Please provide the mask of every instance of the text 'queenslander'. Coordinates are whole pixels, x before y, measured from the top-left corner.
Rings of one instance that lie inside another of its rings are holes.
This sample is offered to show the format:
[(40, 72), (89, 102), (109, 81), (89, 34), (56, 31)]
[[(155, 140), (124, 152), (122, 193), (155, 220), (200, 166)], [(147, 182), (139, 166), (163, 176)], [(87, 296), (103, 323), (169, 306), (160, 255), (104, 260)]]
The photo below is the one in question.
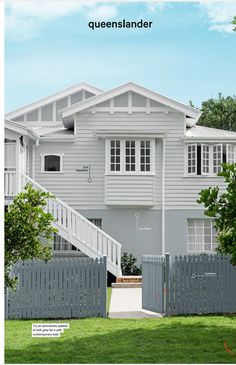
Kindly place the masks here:
[(94, 30), (96, 28), (151, 28), (153, 23), (152, 21), (145, 21), (141, 19), (140, 21), (127, 21), (124, 19), (121, 21), (115, 21), (109, 22), (111, 21), (106, 22), (102, 21), (103, 22), (95, 21), (91, 21), (88, 23), (88, 27)]

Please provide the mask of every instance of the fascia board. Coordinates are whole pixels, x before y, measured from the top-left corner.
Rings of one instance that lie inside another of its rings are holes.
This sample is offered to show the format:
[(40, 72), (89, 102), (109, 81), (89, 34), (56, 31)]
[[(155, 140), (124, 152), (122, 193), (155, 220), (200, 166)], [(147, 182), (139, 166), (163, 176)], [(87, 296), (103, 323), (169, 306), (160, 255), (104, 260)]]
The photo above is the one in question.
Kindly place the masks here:
[(195, 142), (203, 142), (218, 143), (230, 141), (232, 141), (236, 142), (236, 136), (234, 137), (222, 137), (218, 138), (214, 137), (192, 137), (188, 136), (190, 137), (186, 137), (183, 139), (187, 142), (191, 142), (190, 141), (197, 143)]
[(62, 137), (58, 138), (54, 137), (41, 137), (39, 138), (40, 142), (67, 142), (76, 141), (76, 137), (72, 136), (74, 137), (66, 137), (68, 138)]
[(140, 138), (166, 138), (168, 133), (164, 131), (140, 130), (96, 130), (95, 132), (94, 130), (94, 135), (98, 138), (120, 137), (122, 138), (131, 137), (129, 136)]
[(43, 98), (35, 102), (28, 104), (25, 106), (17, 109), (13, 111), (6, 114), (6, 117), (11, 119), (16, 117), (22, 114), (30, 112), (32, 110), (36, 109), (49, 103), (50, 103), (74, 93), (78, 92), (84, 89), (89, 92), (94, 93), (97, 95), (103, 92), (102, 90), (95, 87), (91, 85), (81, 82), (63, 90), (56, 93)]
[(199, 110), (185, 105), (181, 103), (162, 95), (138, 85), (131, 82), (128, 83), (113, 89), (96, 96), (90, 98), (62, 109), (60, 111), (62, 118), (67, 117), (92, 106), (98, 103), (101, 103), (111, 98), (119, 95), (126, 92), (131, 91), (139, 93), (145, 97), (147, 97), (179, 111), (193, 118), (197, 121), (201, 114)]

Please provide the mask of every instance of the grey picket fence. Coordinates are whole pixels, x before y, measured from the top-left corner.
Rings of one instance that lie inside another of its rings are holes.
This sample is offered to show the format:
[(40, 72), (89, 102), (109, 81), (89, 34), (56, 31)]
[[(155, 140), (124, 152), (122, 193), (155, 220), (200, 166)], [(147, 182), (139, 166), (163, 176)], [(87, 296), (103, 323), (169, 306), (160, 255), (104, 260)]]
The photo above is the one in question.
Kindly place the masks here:
[(83, 258), (55, 258), (49, 261), (34, 260), (30, 261), (19, 262), (12, 268), (11, 275), (18, 277), (18, 284), (15, 291), (8, 289), (5, 294), (5, 317), (8, 319), (16, 319), (73, 318), (96, 317), (106, 317), (106, 297), (107, 275), (107, 264), (106, 257), (99, 259)]
[(194, 314), (221, 313), (236, 313), (236, 267), (231, 265), (229, 256), (213, 255), (198, 255), (178, 256), (172, 257), (167, 253), (164, 257), (153, 255), (144, 255), (142, 260), (143, 282), (143, 298), (142, 296), (143, 309), (149, 310), (167, 315)]

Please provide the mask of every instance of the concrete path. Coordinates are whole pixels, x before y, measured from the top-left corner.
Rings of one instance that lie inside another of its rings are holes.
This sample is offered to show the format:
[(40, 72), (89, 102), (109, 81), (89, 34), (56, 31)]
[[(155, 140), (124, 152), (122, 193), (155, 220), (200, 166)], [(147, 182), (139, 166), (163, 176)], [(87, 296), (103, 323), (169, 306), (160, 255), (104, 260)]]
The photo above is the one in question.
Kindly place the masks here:
[(162, 315), (157, 313), (147, 311), (142, 309), (142, 288), (112, 288), (111, 300), (110, 304), (109, 313), (109, 318), (143, 318), (158, 317), (162, 317)]

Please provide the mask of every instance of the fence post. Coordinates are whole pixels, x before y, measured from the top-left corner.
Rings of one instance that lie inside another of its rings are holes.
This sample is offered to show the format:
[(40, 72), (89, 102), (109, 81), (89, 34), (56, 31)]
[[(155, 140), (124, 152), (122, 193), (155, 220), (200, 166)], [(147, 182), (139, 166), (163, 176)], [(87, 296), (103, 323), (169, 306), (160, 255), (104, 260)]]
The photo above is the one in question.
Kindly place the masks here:
[(104, 318), (108, 317), (107, 316), (106, 306), (107, 292), (107, 256), (103, 256), (103, 257), (100, 261), (101, 268), (100, 273), (101, 273), (100, 280), (101, 278), (100, 287), (100, 304), (101, 316)]
[(165, 255), (165, 291), (164, 312), (168, 317), (169, 315), (169, 289), (170, 287), (169, 282), (169, 278), (170, 260), (170, 255), (171, 254), (167, 253)]
[(8, 304), (9, 306), (8, 297), (8, 288), (5, 288), (4, 293), (5, 291), (4, 295), (5, 293), (5, 319), (8, 319)]

